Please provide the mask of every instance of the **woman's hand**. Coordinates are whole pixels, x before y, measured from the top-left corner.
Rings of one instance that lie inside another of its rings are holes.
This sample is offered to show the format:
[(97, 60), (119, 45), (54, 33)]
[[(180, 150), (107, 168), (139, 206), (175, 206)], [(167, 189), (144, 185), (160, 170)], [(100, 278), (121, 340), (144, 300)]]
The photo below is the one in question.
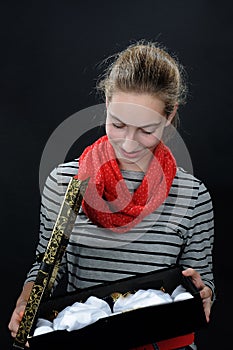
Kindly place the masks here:
[[(28, 283), (24, 285), (22, 292), (17, 301), (15, 309), (12, 314), (10, 321), (8, 325), (8, 329), (10, 330), (11, 334), (11, 336), (15, 338), (19, 327), (19, 325), (23, 317), (24, 311), (27, 304), (27, 301), (29, 297), (30, 293), (34, 283), (32, 282), (28, 282)], [(25, 345), (28, 346), (28, 343)]]
[(207, 322), (209, 322), (210, 318), (210, 314), (212, 302), (212, 291), (209, 287), (205, 285), (201, 278), (200, 274), (195, 270), (191, 268), (185, 269), (187, 270), (182, 271), (183, 275), (187, 277), (191, 277), (192, 281), (196, 287), (197, 287), (200, 292), (200, 295), (202, 299), (203, 303), (204, 310)]
[(26, 302), (24, 301), (17, 303), (15, 310), (14, 310), (9, 323), (8, 326), (9, 329), (11, 333), (11, 336), (15, 338), (18, 330), (19, 325), (22, 319), (26, 305)]

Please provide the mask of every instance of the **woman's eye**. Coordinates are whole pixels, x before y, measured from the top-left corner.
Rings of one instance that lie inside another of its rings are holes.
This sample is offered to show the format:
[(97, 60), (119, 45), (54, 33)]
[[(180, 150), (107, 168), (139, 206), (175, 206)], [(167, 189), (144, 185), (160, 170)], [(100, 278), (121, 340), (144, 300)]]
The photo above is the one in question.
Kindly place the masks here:
[(124, 124), (120, 123), (112, 123), (112, 124), (114, 127), (119, 129), (124, 127)]
[(153, 133), (155, 131), (149, 131), (142, 129), (141, 128), (142, 133), (147, 134), (149, 135)]

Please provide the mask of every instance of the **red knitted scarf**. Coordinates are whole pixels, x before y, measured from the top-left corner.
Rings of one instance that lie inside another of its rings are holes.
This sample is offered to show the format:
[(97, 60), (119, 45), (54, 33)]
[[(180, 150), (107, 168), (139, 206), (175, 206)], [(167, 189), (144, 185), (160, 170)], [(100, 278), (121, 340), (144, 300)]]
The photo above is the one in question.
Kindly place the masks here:
[(129, 192), (118, 165), (114, 151), (109, 141), (107, 136), (103, 136), (91, 145), (86, 148), (80, 157), (79, 162), (80, 165), (77, 177), (81, 180), (91, 177), (90, 178), (82, 205), (84, 211), (90, 220), (97, 225), (111, 230), (118, 233), (126, 232), (136, 225), (146, 216), (151, 213), (161, 205), (168, 195), (173, 180), (176, 173), (176, 162), (169, 148), (160, 142), (156, 148), (147, 171), (144, 176), (142, 182), (133, 194)]

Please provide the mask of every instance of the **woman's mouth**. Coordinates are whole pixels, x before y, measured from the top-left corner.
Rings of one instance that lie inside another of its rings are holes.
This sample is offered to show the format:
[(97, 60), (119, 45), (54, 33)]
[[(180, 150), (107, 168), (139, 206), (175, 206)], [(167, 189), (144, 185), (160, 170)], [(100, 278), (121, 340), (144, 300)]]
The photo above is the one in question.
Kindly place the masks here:
[(125, 151), (124, 149), (120, 148), (120, 153), (123, 158), (129, 159), (133, 159), (138, 158), (141, 154), (142, 156), (143, 150), (143, 149), (137, 151), (129, 152)]

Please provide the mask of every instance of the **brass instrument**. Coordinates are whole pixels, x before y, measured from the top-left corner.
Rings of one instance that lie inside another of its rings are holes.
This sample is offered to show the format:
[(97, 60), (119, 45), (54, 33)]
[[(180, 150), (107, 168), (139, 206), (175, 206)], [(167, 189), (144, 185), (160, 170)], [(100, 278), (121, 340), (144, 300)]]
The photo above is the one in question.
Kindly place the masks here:
[(53, 228), (50, 239), (47, 246), (35, 281), (25, 308), (24, 314), (19, 326), (13, 345), (13, 348), (24, 349), (38, 310), (41, 300), (50, 296), (63, 254), (64, 253), (78, 213), (82, 202), (82, 200), (88, 184), (88, 179), (82, 181), (72, 177), (69, 183), (56, 221)]

